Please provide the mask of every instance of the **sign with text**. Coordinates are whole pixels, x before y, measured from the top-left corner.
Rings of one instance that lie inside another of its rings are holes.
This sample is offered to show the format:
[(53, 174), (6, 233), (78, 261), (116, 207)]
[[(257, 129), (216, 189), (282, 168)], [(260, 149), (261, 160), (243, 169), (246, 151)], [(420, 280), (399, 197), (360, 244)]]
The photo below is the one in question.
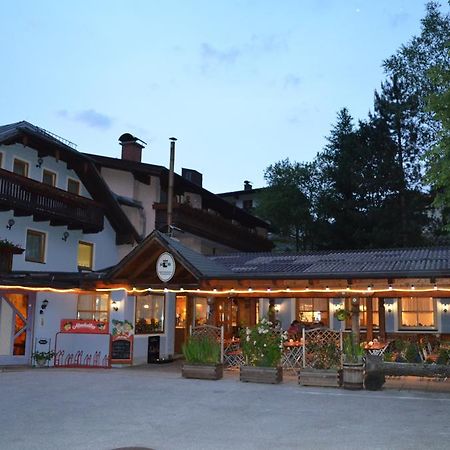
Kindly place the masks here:
[(175, 261), (172, 255), (168, 252), (164, 252), (158, 257), (156, 265), (156, 273), (160, 280), (164, 282), (168, 282), (172, 278), (175, 273), (175, 267), (176, 269)]
[(61, 319), (61, 332), (66, 333), (76, 333), (99, 334), (109, 334), (109, 327), (107, 322), (92, 320), (66, 319)]
[(132, 335), (127, 336), (122, 335), (118, 336), (112, 336), (111, 343), (111, 363), (126, 363), (131, 364), (132, 362), (133, 338)]

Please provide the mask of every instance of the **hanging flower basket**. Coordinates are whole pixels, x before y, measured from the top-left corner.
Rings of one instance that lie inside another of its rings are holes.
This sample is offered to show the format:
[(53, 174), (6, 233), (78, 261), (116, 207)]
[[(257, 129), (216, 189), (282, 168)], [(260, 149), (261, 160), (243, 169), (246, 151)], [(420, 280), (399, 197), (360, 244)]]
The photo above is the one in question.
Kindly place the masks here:
[(338, 321), (344, 321), (350, 318), (351, 316), (351, 315), (350, 311), (340, 308), (335, 311), (334, 316)]

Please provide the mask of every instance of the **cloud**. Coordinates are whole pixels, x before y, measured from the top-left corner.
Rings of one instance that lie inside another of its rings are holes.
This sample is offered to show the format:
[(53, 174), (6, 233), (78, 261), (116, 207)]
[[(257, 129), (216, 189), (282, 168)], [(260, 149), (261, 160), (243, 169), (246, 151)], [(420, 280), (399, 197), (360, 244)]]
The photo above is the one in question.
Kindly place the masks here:
[(104, 114), (97, 112), (93, 109), (90, 109), (79, 112), (77, 115), (76, 113), (75, 119), (91, 127), (95, 128), (106, 129), (110, 128), (113, 122), (112, 118)]
[(302, 80), (298, 75), (292, 74), (287, 74), (284, 79), (284, 87), (287, 88), (295, 88), (301, 85)]
[(55, 113), (60, 117), (65, 119), (70, 120), (81, 122), (93, 128), (106, 129), (110, 128), (114, 122), (113, 118), (105, 114), (99, 113), (93, 109), (89, 109), (81, 111), (77, 113), (71, 113), (63, 108)]
[(240, 54), (240, 50), (234, 47), (224, 50), (220, 50), (215, 48), (207, 43), (202, 43), (201, 48), (201, 53), (202, 59), (207, 61), (210, 60), (228, 64), (234, 63)]

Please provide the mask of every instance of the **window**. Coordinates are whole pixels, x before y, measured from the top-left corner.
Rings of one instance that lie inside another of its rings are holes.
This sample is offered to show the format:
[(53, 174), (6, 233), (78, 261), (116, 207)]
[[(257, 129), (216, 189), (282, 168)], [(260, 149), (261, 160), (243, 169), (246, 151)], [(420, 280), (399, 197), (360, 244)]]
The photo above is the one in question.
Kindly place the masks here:
[(92, 270), (93, 266), (93, 252), (94, 244), (90, 243), (79, 241), (78, 248), (78, 267), (80, 268)]
[(18, 159), (14, 159), (13, 166), (13, 172), (19, 175), (26, 177), (28, 176), (28, 172), (29, 164), (26, 162)]
[(51, 171), (43, 169), (43, 176), (42, 181), (43, 183), (51, 186), (55, 186), (56, 184), (56, 173), (55, 173)]
[(402, 297), (400, 300), (400, 328), (429, 328), (433, 329), (436, 325), (435, 316), (434, 300), (430, 297)]
[(164, 316), (165, 300), (164, 296), (150, 295), (146, 296), (136, 296), (135, 334), (139, 334), (164, 333)]
[[(367, 327), (367, 298), (360, 298), (359, 305), (359, 317), (360, 327), (365, 328)], [(378, 298), (372, 298), (372, 319), (373, 327), (379, 327), (379, 303)], [(352, 311), (351, 299), (347, 298), (345, 302), (345, 309), (348, 311)], [(346, 328), (351, 328), (351, 318), (346, 319)]]
[(89, 320), (108, 321), (109, 315), (109, 309), (110, 299), (108, 294), (99, 294), (96, 293), (92, 294), (83, 294), (79, 295), (78, 299), (77, 310), (77, 319)]
[(32, 262), (45, 263), (45, 245), (46, 237), (45, 233), (40, 232), (32, 230), (27, 230), (25, 260)]
[(296, 316), (299, 321), (306, 324), (313, 324), (321, 326), (329, 326), (329, 317), (328, 298), (307, 298), (305, 299), (297, 299), (296, 306), (297, 308), (297, 312)]
[(195, 304), (194, 313), (194, 322), (195, 326), (198, 326), (203, 325), (207, 323), (208, 315), (208, 310), (207, 299), (202, 297), (195, 297), (194, 300), (194, 306)]
[(80, 191), (80, 182), (76, 180), (69, 178), (68, 177), (67, 187), (67, 191), (74, 194), (79, 195)]

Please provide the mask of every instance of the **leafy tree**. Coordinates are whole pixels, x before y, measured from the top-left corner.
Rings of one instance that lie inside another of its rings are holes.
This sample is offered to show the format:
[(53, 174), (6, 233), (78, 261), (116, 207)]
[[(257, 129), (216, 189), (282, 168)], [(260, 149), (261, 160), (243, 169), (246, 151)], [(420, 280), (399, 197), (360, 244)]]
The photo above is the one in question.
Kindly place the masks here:
[(269, 166), (266, 170), (264, 176), (268, 185), (268, 187), (261, 192), (258, 198), (256, 212), (260, 216), (269, 220), (276, 230), (282, 237), (295, 239), (296, 247), (297, 251), (306, 247), (310, 233), (312, 220), (310, 211), (311, 205), (310, 195), (311, 197), (309, 174), (311, 169), (311, 165), (298, 163), (297, 162), (291, 163), (288, 158)]

